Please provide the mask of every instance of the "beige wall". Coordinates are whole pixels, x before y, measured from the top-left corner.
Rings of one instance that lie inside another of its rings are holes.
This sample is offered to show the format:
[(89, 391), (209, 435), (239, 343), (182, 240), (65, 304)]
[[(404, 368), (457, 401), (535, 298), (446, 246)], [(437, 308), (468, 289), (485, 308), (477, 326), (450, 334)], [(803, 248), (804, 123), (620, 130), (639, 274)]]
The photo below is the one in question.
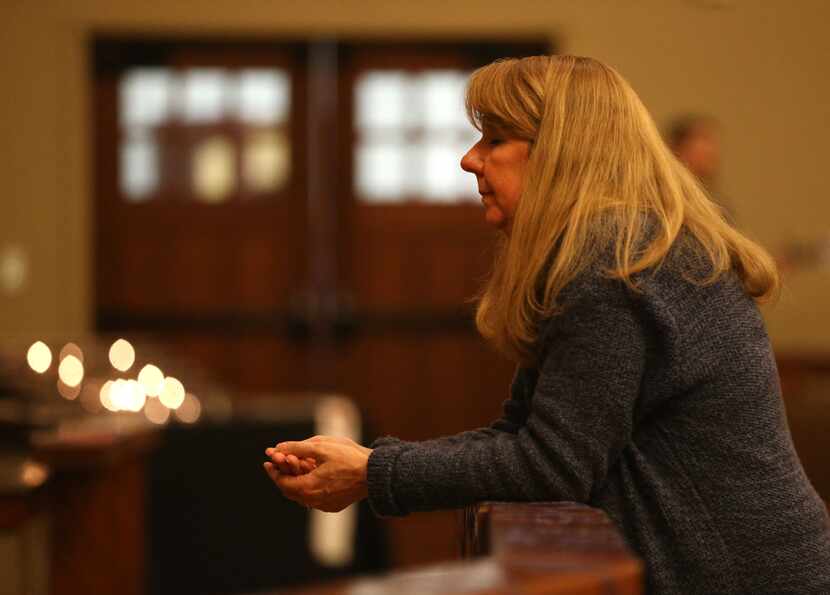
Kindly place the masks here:
[[(789, 239), (810, 237), (830, 231), (830, 206), (825, 189), (826, 139), (830, 138), (830, 76), (829, 4), (819, 0), (592, 0), (434, 1), (289, 1), (235, 0), (140, 2), (134, 0), (6, 1), (0, 10), (0, 147), (0, 249), (13, 242), (25, 247), (31, 265), (28, 283), (18, 295), (0, 295), (0, 332), (79, 332), (89, 327), (91, 308), (91, 203), (85, 44), (92, 31), (258, 33), (303, 35), (358, 35), (493, 36), (543, 32), (555, 36), (562, 51), (594, 56), (615, 65), (632, 83), (660, 123), (680, 109), (712, 113), (726, 123), (724, 190), (734, 204), (738, 220), (751, 235), (773, 247)], [(790, 278), (783, 300), (767, 312), (771, 333), (779, 349), (830, 349), (830, 270), (800, 273)]]

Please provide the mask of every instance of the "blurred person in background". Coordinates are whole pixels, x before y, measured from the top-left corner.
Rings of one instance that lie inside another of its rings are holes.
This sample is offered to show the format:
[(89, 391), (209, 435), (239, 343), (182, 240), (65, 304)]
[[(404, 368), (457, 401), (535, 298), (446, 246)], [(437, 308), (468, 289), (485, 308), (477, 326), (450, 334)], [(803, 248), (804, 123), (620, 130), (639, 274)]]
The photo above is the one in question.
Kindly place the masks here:
[(476, 176), (487, 221), (502, 232), (491, 276), (479, 297), (476, 321), (480, 333), (518, 366), (502, 416), (489, 427), (418, 443), (384, 436), (368, 448), (346, 439), (321, 436), (266, 448), (265, 470), (285, 496), (306, 506), (335, 512), (365, 497), (382, 517), (464, 506), (481, 501), (576, 501), (605, 510), (646, 565), (646, 592), (663, 594), (830, 593), (830, 532), (826, 508), (803, 471), (787, 427), (773, 353), (756, 303), (776, 296), (779, 281), (775, 263), (765, 251), (728, 224), (695, 177), (671, 153), (638, 96), (615, 70), (593, 59), (568, 55), (496, 61), (472, 74), (467, 93), (468, 114), (483, 136), (462, 159), (461, 167)]
[(734, 222), (734, 213), (730, 204), (723, 196), (719, 187), (719, 178), (721, 166), (721, 126), (715, 118), (707, 115), (685, 114), (671, 120), (665, 134), (667, 144), (678, 159), (700, 182), (713, 199), (724, 209), (725, 214), (730, 221)]
[[(730, 223), (735, 224), (736, 220), (733, 208), (729, 201), (720, 190), (719, 180), (721, 169), (721, 143), (722, 129), (720, 123), (712, 116), (693, 114), (686, 114), (674, 118), (669, 124), (665, 131), (666, 142), (680, 162), (698, 179), (711, 198), (723, 209), (725, 216)], [(802, 238), (790, 240), (773, 250), (780, 272), (787, 274), (804, 269), (826, 268), (830, 262), (830, 234), (825, 233), (812, 238)]]

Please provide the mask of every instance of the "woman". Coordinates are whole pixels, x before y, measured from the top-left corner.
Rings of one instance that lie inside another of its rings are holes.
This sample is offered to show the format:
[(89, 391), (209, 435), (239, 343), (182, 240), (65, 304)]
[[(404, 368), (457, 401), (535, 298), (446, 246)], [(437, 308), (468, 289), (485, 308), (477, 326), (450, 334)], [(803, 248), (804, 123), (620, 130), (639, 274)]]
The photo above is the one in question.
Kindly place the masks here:
[(696, 181), (669, 152), (639, 98), (614, 70), (592, 59), (567, 56), (543, 56), (496, 62), (473, 73), (467, 93), (467, 111), (483, 138), (463, 157), (462, 168), (476, 175), (487, 221), (505, 232), (492, 273), (479, 301), (476, 320), (480, 333), (519, 364), (502, 419), (485, 428), (427, 442), (403, 442), (387, 436), (366, 448), (344, 439), (317, 437), (267, 448), (266, 470), (286, 496), (308, 506), (334, 511), (365, 497), (380, 516), (460, 506), (483, 500), (560, 500), (582, 502), (605, 510), (646, 563), (649, 593), (830, 593), (830, 540), (826, 510), (804, 474), (788, 433), (773, 355), (756, 302), (774, 296), (779, 280), (770, 256), (730, 226)]

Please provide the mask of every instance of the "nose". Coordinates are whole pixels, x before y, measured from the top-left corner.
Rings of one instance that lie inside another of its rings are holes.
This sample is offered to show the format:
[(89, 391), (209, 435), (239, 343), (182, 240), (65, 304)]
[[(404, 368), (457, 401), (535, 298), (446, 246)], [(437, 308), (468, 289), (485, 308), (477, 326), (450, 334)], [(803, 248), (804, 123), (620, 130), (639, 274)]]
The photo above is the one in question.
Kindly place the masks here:
[(478, 143), (475, 143), (461, 159), (460, 165), (463, 170), (477, 175), (481, 173), (482, 160), (478, 152)]

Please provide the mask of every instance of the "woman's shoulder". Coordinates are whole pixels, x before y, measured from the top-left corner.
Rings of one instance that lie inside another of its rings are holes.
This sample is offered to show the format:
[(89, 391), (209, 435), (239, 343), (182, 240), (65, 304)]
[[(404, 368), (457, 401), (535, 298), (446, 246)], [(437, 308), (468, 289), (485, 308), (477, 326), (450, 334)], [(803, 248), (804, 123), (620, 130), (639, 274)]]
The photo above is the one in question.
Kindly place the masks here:
[(746, 294), (738, 274), (730, 269), (714, 276), (711, 261), (693, 244), (677, 242), (659, 265), (634, 274), (628, 279), (622, 278), (608, 260), (599, 260), (576, 276), (561, 292), (557, 304), (559, 314), (565, 317), (572, 315), (579, 309), (592, 308), (599, 312), (612, 308), (631, 310), (644, 322), (650, 319), (662, 327), (672, 327), (675, 331), (691, 324), (697, 325), (716, 324), (723, 326), (739, 325), (751, 321), (756, 326), (761, 317), (753, 299)]
[(687, 236), (681, 235), (660, 263), (625, 279), (617, 273), (613, 251), (604, 254), (577, 274), (557, 295), (552, 315), (540, 321), (540, 338), (543, 342), (554, 334), (556, 328), (567, 324), (575, 318), (596, 321), (614, 313), (627, 312), (648, 328), (644, 332), (688, 336), (694, 328), (718, 327), (728, 332), (735, 332), (735, 327), (748, 326), (759, 328), (763, 326), (762, 318), (754, 301), (745, 291), (739, 275), (731, 269), (713, 276), (713, 264), (703, 248)]
[(714, 274), (713, 263), (703, 249), (692, 240), (680, 236), (659, 263), (644, 270), (634, 273), (627, 278), (620, 273), (613, 251), (604, 252), (566, 284), (556, 300), (563, 306), (569, 303), (586, 299), (601, 299), (629, 300), (635, 304), (643, 300), (663, 298), (682, 302), (684, 297), (709, 296), (720, 293), (743, 294), (742, 283), (734, 270), (728, 270)]
[(745, 291), (742, 282), (735, 269), (718, 270), (707, 252), (694, 238), (687, 234), (682, 234), (675, 242), (660, 264), (636, 276), (636, 284), (647, 295), (662, 296), (666, 299), (682, 304), (689, 302), (720, 300), (738, 301), (748, 304), (755, 304)]

